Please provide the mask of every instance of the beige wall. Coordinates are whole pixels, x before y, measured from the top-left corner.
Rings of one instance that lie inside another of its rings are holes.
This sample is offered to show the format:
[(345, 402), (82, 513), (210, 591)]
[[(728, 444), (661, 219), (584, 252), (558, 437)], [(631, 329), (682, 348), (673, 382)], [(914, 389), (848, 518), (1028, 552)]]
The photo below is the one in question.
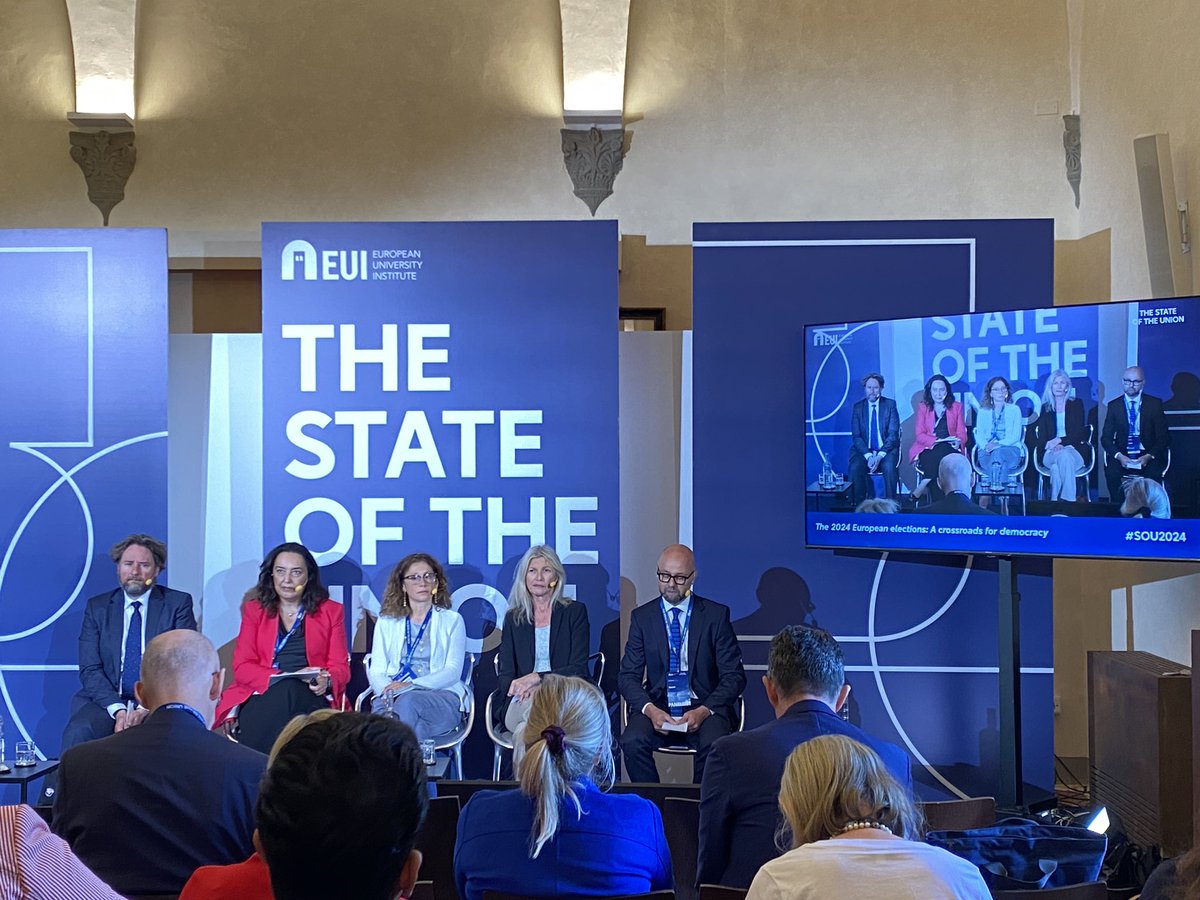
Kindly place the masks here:
[[(1082, 180), (1080, 218), (1082, 234), (1107, 228), (1112, 230), (1112, 298), (1131, 299), (1151, 295), (1133, 155), (1133, 139), (1141, 134), (1169, 132), (1179, 200), (1188, 199), (1188, 189), (1200, 189), (1200, 127), (1195, 114), (1200, 95), (1200, 84), (1195, 77), (1200, 61), (1200, 20), (1191, 0), (1151, 0), (1132, 4), (1126, 0), (1084, 0), (1080, 80), (1081, 100)], [(1200, 197), (1193, 192), (1191, 205), (1194, 222), (1200, 219)], [(1200, 284), (1200, 263), (1192, 253), (1193, 284)]]

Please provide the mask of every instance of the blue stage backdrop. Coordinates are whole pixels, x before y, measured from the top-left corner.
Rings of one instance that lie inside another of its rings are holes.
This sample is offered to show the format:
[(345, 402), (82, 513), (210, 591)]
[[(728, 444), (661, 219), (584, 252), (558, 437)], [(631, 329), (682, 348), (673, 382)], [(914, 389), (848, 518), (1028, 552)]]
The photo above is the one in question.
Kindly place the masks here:
[[(476, 675), (477, 718), (495, 681), (492, 663), (516, 563), (532, 543), (555, 545), (568, 571), (567, 591), (588, 606), (593, 644), (618, 611), (617, 236), (614, 222), (513, 222), (509, 223), (268, 223), (263, 225), (264, 546), (299, 539), (315, 553), (334, 598), (345, 601), (348, 625), (362, 647), (392, 567), (409, 552), (428, 551), (446, 564), (455, 606), (467, 619), (468, 649), (484, 654)], [(472, 777), (490, 773), (490, 744), (479, 726), (468, 743), (467, 770)]]
[[(1053, 228), (1048, 220), (1008, 221), (702, 224), (694, 225), (694, 533), (701, 592), (730, 604), (750, 675), (747, 726), (762, 723), (770, 713), (757, 678), (765, 669), (769, 637), (788, 623), (816, 624), (833, 632), (846, 648), (852, 718), (865, 729), (909, 749), (920, 793), (928, 799), (997, 793), (998, 767), (997, 582), (994, 563), (977, 558), (804, 550), (806, 408), (803, 335), (805, 325), (1052, 306)], [(1021, 561), (1025, 781), (1050, 791), (1053, 787), (1051, 587), (1048, 561)], [(847, 405), (862, 397), (854, 379), (884, 366), (878, 341), (855, 342)], [(823, 434), (822, 439), (843, 472), (848, 443), (843, 435)], [(973, 341), (958, 334), (938, 347), (969, 356)], [(890, 382), (883, 394), (903, 401)]]
[[(0, 468), (0, 592), (4, 625), (0, 638), (0, 683), (8, 758), (16, 741), (33, 739), (45, 756), (57, 756), (71, 694), (79, 689), (76, 649), (85, 599), (118, 586), (115, 568), (108, 556), (110, 546), (130, 532), (147, 532), (166, 539), (167, 309), (166, 234), (161, 230), (0, 230), (0, 299), (7, 318), (1, 332), (0, 446), (6, 457)], [(161, 580), (170, 583), (169, 564)]]

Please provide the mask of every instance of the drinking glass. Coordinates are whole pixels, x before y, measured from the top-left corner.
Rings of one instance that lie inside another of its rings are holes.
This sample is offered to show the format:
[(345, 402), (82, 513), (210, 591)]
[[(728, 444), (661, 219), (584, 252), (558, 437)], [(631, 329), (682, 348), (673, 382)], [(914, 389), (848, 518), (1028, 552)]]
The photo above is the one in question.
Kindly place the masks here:
[(16, 743), (15, 758), (15, 765), (19, 767), (30, 767), (36, 765), (36, 747), (34, 743), (30, 741), (22, 741)]

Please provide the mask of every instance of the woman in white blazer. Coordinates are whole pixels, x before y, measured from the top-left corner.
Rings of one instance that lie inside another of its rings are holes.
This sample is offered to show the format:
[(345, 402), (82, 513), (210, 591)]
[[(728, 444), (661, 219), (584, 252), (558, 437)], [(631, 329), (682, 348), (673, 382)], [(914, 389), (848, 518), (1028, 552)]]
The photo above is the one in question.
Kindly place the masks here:
[(974, 432), (979, 464), (983, 472), (990, 475), (993, 463), (999, 463), (1002, 478), (1006, 480), (1020, 465), (1023, 455), (1023, 419), (1020, 409), (1012, 400), (1011, 386), (1003, 376), (995, 376), (987, 382), (981, 407), (976, 414)]
[(376, 695), (372, 706), (377, 713), (391, 713), (412, 727), (419, 739), (434, 738), (456, 728), (468, 699), (462, 677), (465, 658), (465, 627), (462, 617), (450, 608), (450, 592), (442, 565), (427, 553), (413, 553), (401, 560), (389, 577), (374, 634), (368, 679)]

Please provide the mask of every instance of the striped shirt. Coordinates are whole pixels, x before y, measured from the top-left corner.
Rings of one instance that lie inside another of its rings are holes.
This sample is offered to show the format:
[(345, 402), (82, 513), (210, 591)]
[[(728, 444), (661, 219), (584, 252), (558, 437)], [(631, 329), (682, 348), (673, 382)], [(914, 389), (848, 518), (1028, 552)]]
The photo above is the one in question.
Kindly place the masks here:
[(71, 851), (64, 841), (52, 833), (37, 812), (28, 805), (0, 806), (0, 900), (121, 900), (120, 896), (88, 869)]

